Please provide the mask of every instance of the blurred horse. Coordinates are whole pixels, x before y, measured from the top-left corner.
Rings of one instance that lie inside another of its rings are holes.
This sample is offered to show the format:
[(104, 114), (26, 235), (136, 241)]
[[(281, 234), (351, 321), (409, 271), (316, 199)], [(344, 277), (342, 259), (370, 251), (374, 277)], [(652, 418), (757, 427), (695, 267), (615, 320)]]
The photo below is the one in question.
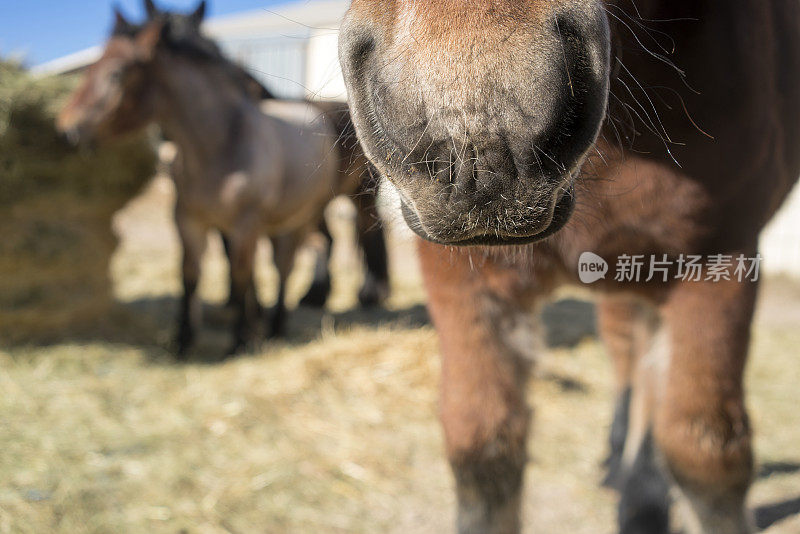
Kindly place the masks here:
[[(281, 335), (285, 327), (285, 286), (297, 249), (311, 231), (324, 226), (323, 209), (336, 194), (352, 194), (364, 181), (365, 167), (355, 139), (344, 140), (349, 119), (345, 104), (266, 100), (260, 110), (260, 99), (271, 95), (243, 69), (227, 60), (213, 42), (201, 36), (199, 28), (205, 14), (205, 2), (189, 15), (163, 12), (147, 1), (148, 20), (142, 25), (132, 25), (117, 10), (115, 26), (101, 59), (91, 67), (84, 82), (59, 116), (60, 129), (79, 139), (117, 136), (155, 121), (178, 148), (172, 170), (177, 192), (175, 218), (183, 249), (182, 269), (184, 290), (176, 342), (178, 354), (184, 355), (194, 340), (200, 310), (196, 292), (208, 229), (217, 229), (223, 234), (231, 268), (231, 303), (236, 312), (231, 353), (241, 350), (252, 337), (258, 304), (253, 277), (254, 254), (258, 238), (265, 235), (273, 241), (273, 254), (280, 279), (277, 304), (267, 325), (268, 337)], [(378, 251), (366, 256), (372, 259), (361, 301), (378, 301), (385, 290), (385, 251), (379, 229)], [(314, 281), (305, 301), (322, 305), (329, 289), (327, 254), (318, 255)], [(373, 258), (383, 256), (383, 266)]]
[[(751, 531), (744, 502), (753, 473), (751, 438), (742, 382), (757, 292), (758, 234), (785, 198), (800, 174), (800, 7), (798, 0), (677, 1), (663, 0), (353, 0), (340, 34), (340, 55), (358, 136), (408, 226), (420, 236), (421, 260), (443, 355), (441, 416), (457, 489), (459, 532), (517, 532), (530, 417), (524, 390), (536, 351), (532, 311), (559, 283), (579, 283), (579, 271), (600, 290), (599, 329), (615, 361), (619, 404), (612, 430), (612, 478), (620, 490), (619, 527), (623, 533), (668, 533), (669, 487), (683, 506), (684, 527), (691, 533), (738, 534)], [(687, 254), (718, 262), (714, 271), (686, 277)], [(735, 276), (742, 257), (751, 276)]]

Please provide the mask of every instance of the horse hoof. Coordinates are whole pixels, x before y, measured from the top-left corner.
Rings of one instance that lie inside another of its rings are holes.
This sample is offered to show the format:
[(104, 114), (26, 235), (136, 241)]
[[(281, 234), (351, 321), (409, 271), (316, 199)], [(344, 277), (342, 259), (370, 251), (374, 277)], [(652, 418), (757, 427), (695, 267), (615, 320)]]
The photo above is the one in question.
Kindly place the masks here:
[(265, 336), (267, 340), (271, 340), (282, 339), (286, 337), (286, 327), (282, 325), (275, 327), (277, 326), (268, 325), (266, 336)]
[(241, 341), (237, 341), (232, 344), (226, 352), (225, 350), (224, 357), (227, 358), (233, 357), (245, 352), (247, 347), (246, 343)]
[(188, 358), (188, 354), (193, 344), (193, 339), (190, 337), (183, 334), (179, 334), (172, 343), (172, 351), (176, 360), (181, 361), (186, 361)]
[(669, 519), (667, 510), (659, 508), (645, 509), (638, 512), (636, 516), (629, 518), (621, 524), (619, 530), (620, 534), (669, 534)]
[(358, 294), (359, 302), (362, 307), (373, 307), (382, 305), (389, 296), (389, 288), (387, 282), (379, 282), (371, 278), (367, 278)]
[(305, 296), (300, 300), (299, 305), (308, 307), (319, 308), (324, 307), (330, 292), (330, 283), (318, 283), (314, 282), (311, 286)]
[(287, 332), (287, 313), (285, 308), (279, 304), (272, 309), (265, 326), (265, 337), (267, 340), (271, 340), (285, 337)]

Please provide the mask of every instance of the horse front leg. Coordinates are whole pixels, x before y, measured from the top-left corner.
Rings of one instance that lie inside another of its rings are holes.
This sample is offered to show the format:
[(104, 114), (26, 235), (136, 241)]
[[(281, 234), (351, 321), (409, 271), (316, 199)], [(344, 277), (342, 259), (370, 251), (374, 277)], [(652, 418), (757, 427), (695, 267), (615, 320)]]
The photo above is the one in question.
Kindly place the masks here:
[[(234, 309), (234, 300), (233, 296), (234, 292), (233, 283), (233, 272), (231, 267), (233, 263), (230, 240), (224, 233), (220, 233), (224, 250), (229, 266), (229, 287), (228, 300), (225, 306), (227, 308)], [(263, 310), (258, 302), (256, 285), (254, 276), (252, 277), (248, 291), (253, 293), (247, 298), (252, 298), (256, 305), (256, 312), (259, 317), (263, 314)]]
[(442, 356), (441, 415), (449, 460), (455, 476), (458, 505), (457, 530), (462, 533), (514, 533), (520, 531), (520, 500), (527, 454), (526, 445), (530, 416), (525, 397), (525, 388), (536, 341), (528, 291), (519, 278), (519, 271), (504, 269), (490, 262), (470, 261), (470, 249), (451, 249), (428, 243), (419, 245), (422, 268), (428, 292), (431, 317), (439, 335)]
[(183, 359), (194, 342), (197, 328), (201, 319), (201, 304), (196, 294), (197, 287), (200, 275), (200, 262), (207, 243), (207, 227), (177, 207), (175, 213), (175, 219), (182, 247), (182, 268), (183, 294), (180, 302), (177, 330), (175, 341), (176, 353), (179, 358)]
[(258, 304), (253, 282), (254, 262), (258, 235), (256, 225), (247, 219), (241, 222), (229, 235), (231, 287), (231, 299), (235, 315), (232, 335), (233, 339), (232, 345), (226, 354), (233, 355), (245, 348), (253, 336), (252, 332), (253, 318), (257, 314)]
[(745, 500), (753, 472), (751, 433), (744, 401), (743, 378), (757, 287), (757, 283), (732, 281), (683, 283), (675, 288), (663, 308), (665, 336), (669, 357), (655, 401), (656, 405), (653, 421), (653, 435), (680, 496), (686, 531), (691, 534), (744, 534), (752, 531), (745, 509)]

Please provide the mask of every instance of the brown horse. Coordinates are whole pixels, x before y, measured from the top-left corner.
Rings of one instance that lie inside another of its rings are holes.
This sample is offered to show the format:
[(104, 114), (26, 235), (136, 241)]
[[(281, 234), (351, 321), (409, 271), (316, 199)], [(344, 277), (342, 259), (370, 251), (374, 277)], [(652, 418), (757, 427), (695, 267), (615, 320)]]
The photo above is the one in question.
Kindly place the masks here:
[[(240, 350), (251, 337), (258, 304), (253, 279), (253, 257), (259, 236), (271, 238), (280, 279), (278, 302), (267, 327), (268, 336), (281, 335), (285, 324), (284, 288), (298, 246), (323, 220), (323, 209), (334, 195), (354, 193), (367, 175), (364, 158), (354, 140), (345, 140), (350, 117), (344, 104), (315, 104), (299, 101), (259, 100), (266, 92), (241, 68), (227, 60), (213, 42), (203, 37), (199, 30), (205, 10), (204, 2), (190, 15), (162, 12), (147, 0), (148, 21), (141, 25), (132, 25), (117, 11), (115, 27), (101, 59), (90, 68), (88, 75), (60, 116), (60, 128), (78, 138), (118, 136), (155, 121), (179, 149), (172, 171), (177, 193), (175, 217), (183, 248), (184, 291), (177, 338), (178, 354), (184, 354), (194, 341), (198, 310), (195, 293), (208, 230), (215, 229), (224, 235), (231, 266), (231, 301), (237, 313), (231, 353)], [(327, 255), (319, 255), (315, 281), (307, 299), (322, 305), (329, 289)], [(379, 276), (368, 278), (361, 301), (380, 298), (385, 277), (385, 260), (382, 269), (368, 269)]]
[[(341, 33), (340, 54), (358, 136), (409, 225), (420, 237), (419, 249), (443, 356), (441, 410), (447, 448), (457, 485), (460, 532), (517, 532), (530, 415), (524, 399), (529, 365), (535, 356), (530, 312), (559, 283), (598, 280), (600, 330), (614, 359), (619, 391), (618, 418), (613, 426), (612, 465), (621, 495), (619, 522), (621, 532), (668, 533), (668, 488), (675, 488), (688, 532), (721, 534), (750, 532), (744, 501), (754, 472), (750, 428), (744, 402), (742, 379), (757, 288), (758, 233), (781, 203), (800, 174), (800, 4), (795, 0), (677, 1), (663, 0), (353, 0)], [(686, 277), (687, 255), (701, 256), (702, 275)], [(647, 259), (640, 278), (630, 266)], [(749, 260), (744, 278), (736, 260)]]

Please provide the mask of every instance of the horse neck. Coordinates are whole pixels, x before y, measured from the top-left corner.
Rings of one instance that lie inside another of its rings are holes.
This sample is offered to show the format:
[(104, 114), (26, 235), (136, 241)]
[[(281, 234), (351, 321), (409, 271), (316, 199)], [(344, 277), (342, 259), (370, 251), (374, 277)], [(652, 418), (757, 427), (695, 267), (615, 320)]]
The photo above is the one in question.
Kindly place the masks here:
[(184, 155), (187, 165), (210, 169), (223, 157), (230, 156), (236, 143), (242, 142), (242, 117), (256, 109), (253, 103), (222, 67), (208, 62), (201, 62), (176, 56), (162, 58), (156, 63), (157, 97), (157, 121), (165, 134), (175, 142)]

